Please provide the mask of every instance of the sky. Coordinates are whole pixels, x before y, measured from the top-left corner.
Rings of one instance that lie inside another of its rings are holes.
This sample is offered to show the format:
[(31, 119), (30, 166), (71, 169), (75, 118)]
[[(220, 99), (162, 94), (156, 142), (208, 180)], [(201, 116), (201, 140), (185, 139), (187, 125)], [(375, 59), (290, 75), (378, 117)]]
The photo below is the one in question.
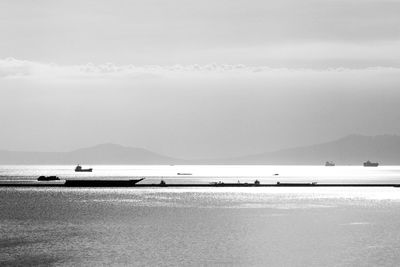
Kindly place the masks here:
[(349, 134), (400, 134), (400, 0), (211, 0), (159, 0), (139, 1), (105, 0), (87, 1), (1, 0), (0, 8), (0, 149), (18, 150), (63, 151), (104, 143), (113, 143), (144, 148), (166, 155), (182, 158), (205, 158), (232, 157), (333, 140)]

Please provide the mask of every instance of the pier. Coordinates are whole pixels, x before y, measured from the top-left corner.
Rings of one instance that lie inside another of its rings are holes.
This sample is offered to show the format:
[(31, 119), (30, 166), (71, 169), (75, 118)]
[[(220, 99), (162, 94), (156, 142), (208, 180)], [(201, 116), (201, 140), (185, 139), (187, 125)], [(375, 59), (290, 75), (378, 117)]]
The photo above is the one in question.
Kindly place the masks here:
[(78, 183), (73, 180), (62, 180), (51, 182), (27, 181), (0, 181), (0, 187), (40, 187), (79, 188), (163, 188), (167, 187), (171, 188), (196, 187), (227, 187), (236, 188), (249, 187), (253, 188), (270, 187), (325, 187), (400, 187), (400, 184), (392, 183), (312, 183), (292, 183), (288, 182), (284, 183), (229, 183), (225, 183), (221, 182), (217, 183), (150, 183), (136, 184), (131, 182), (128, 180), (107, 181), (101, 180), (87, 180), (83, 183)]

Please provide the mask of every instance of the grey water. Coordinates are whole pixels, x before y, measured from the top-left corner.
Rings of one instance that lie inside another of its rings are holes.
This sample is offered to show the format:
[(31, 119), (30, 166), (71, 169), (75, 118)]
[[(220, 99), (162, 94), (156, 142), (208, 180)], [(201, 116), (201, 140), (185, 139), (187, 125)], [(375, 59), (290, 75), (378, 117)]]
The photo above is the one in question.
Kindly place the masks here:
[[(348, 166), (337, 166), (333, 167), (317, 166), (296, 166), (262, 165), (119, 165), (94, 165), (82, 166), (94, 168), (93, 172), (74, 172), (75, 166), (69, 165), (18, 165), (0, 166), (0, 182), (9, 181), (33, 181), (42, 175), (48, 176), (55, 175), (63, 179), (87, 178), (88, 179), (125, 179), (141, 177), (147, 177), (142, 183), (159, 183), (160, 179), (163, 179), (170, 183), (205, 183), (214, 182), (219, 180), (227, 182), (253, 182), (257, 179), (264, 183), (276, 183), (277, 181), (298, 182), (307, 182), (311, 181), (331, 183), (393, 183), (400, 182), (400, 166), (382, 166), (376, 167)], [(192, 174), (182, 176), (177, 173)]]
[[(105, 189), (37, 188), (0, 187), (0, 265), (15, 265), (94, 266), (103, 265), (126, 266), (207, 266), (211, 265), (262, 266), (396, 266), (400, 259), (400, 189), (396, 188), (213, 188), (109, 188)], [(220, 179), (252, 179), (257, 176), (262, 177), (266, 183), (280, 179), (296, 180), (307, 179), (377, 182), (399, 182), (399, 166), (371, 168), (353, 167), (331, 168), (315, 166), (96, 166), (94, 174), (81, 174), (102, 177), (127, 177), (133, 175), (166, 176), (171, 182), (190, 178), (172, 177), (177, 171), (192, 172), (196, 179), (209, 181), (215, 179), (213, 173)], [(37, 174), (56, 174), (63, 177), (77, 175), (70, 171), (70, 166), (2, 166), (1, 171), (1, 180), (33, 180)], [(279, 171), (279, 178), (274, 174)], [(149, 178), (155, 181), (160, 178)]]

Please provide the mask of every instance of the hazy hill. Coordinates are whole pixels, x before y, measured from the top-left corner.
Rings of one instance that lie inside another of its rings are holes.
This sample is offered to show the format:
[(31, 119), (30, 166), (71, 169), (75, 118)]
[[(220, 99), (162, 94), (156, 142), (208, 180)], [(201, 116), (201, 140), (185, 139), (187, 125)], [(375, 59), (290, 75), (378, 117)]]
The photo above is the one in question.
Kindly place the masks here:
[(400, 164), (400, 136), (392, 135), (366, 136), (360, 135), (349, 135), (349, 136), (330, 142), (319, 144), (288, 149), (267, 153), (237, 158), (229, 160), (229, 163), (233, 164), (315, 164), (320, 165), (325, 163), (325, 161), (333, 161), (338, 164), (349, 165), (361, 165), (365, 160), (377, 161), (385, 165), (389, 165)]
[(34, 152), (0, 151), (0, 164), (79, 164), (77, 163), (86, 164), (184, 164), (183, 160), (176, 159), (161, 155), (139, 148), (126, 147), (114, 144), (103, 144), (95, 146), (76, 150), (69, 152)]
[(0, 151), (0, 164), (102, 164), (264, 164), (268, 165), (273, 164), (281, 164), (285, 165), (294, 164), (305, 164), (320, 165), (325, 163), (325, 161), (333, 161), (337, 164), (346, 165), (359, 165), (366, 160), (377, 161), (384, 165), (400, 165), (400, 136), (392, 135), (367, 136), (359, 135), (352, 135), (330, 142), (260, 154), (228, 159), (209, 159), (194, 161), (188, 161), (172, 158), (154, 153), (144, 149), (128, 147), (112, 144), (103, 144), (91, 147), (76, 150), (69, 152), (28, 152)]

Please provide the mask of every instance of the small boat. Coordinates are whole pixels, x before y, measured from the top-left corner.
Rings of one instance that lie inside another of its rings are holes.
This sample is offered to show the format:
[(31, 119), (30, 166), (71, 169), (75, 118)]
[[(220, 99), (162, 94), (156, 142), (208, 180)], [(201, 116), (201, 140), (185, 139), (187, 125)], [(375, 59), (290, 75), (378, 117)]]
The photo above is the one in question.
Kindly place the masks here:
[(37, 181), (52, 181), (59, 180), (61, 179), (56, 176), (41, 176), (37, 178)]
[(92, 172), (93, 168), (90, 168), (84, 169), (79, 165), (77, 165), (75, 169), (75, 172)]
[(192, 175), (192, 173), (177, 173), (177, 175)]
[(368, 160), (369, 161), (364, 162), (363, 165), (365, 167), (378, 167), (379, 163), (375, 162), (372, 162)]
[(331, 161), (326, 161), (325, 166), (335, 166), (335, 163)]

